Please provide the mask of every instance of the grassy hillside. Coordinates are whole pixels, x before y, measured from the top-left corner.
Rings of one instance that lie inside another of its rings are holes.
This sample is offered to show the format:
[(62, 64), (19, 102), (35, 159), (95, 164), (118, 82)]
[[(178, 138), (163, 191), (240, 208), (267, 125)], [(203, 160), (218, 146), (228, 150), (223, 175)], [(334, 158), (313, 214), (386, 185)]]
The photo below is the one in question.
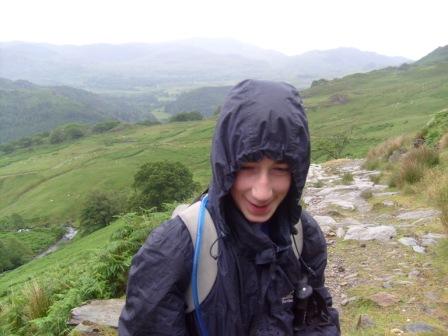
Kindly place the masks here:
[(350, 135), (349, 143), (341, 154), (345, 156), (363, 157), (369, 148), (392, 136), (415, 132), (428, 122), (435, 113), (448, 108), (448, 61), (445, 61), (428, 65), (406, 65), (396, 68), (390, 68), (374, 71), (367, 74), (358, 74), (331, 81), (324, 81), (316, 82), (314, 86), (302, 92), (307, 109), (311, 125), (311, 133), (315, 147), (314, 159), (324, 160), (328, 158), (323, 152), (317, 149), (320, 140), (343, 134)]
[[(43, 145), (0, 156), (0, 220), (17, 213), (31, 226), (57, 226), (76, 219), (83, 201), (88, 193), (94, 189), (102, 189), (122, 193), (125, 197), (129, 192), (133, 176), (143, 162), (165, 159), (182, 161), (191, 169), (196, 180), (205, 186), (209, 179), (209, 148), (215, 121), (211, 119), (199, 122), (177, 123), (147, 127), (143, 126), (130, 126), (114, 132), (95, 135), (77, 141), (55, 145)], [(448, 108), (448, 61), (429, 65), (404, 66), (355, 75), (327, 82), (323, 80), (302, 93), (310, 121), (314, 160), (324, 160), (329, 158), (322, 149), (326, 144), (322, 141), (344, 136), (348, 138), (348, 145), (342, 150), (341, 156), (363, 157), (369, 148), (392, 136), (419, 131), (437, 112)]]
[(120, 131), (91, 136), (77, 142), (58, 145), (49, 145), (37, 147), (33, 152), (23, 150), (13, 154), (0, 156), (0, 218), (17, 213), (28, 221), (39, 223), (61, 224), (77, 217), (82, 202), (87, 194), (94, 189), (112, 190), (126, 194), (130, 189), (134, 175), (140, 165), (146, 162), (166, 159), (185, 163), (194, 173), (195, 179), (203, 185), (207, 183), (210, 175), (209, 168), (209, 149), (214, 121), (210, 120), (197, 123), (175, 123), (150, 127), (140, 126), (130, 126)]
[[(54, 240), (60, 233), (60, 224), (76, 220), (85, 197), (91, 190), (102, 189), (125, 195), (130, 191), (133, 177), (139, 166), (146, 162), (166, 159), (184, 162), (192, 171), (196, 181), (205, 186), (210, 179), (209, 152), (215, 118), (198, 122), (176, 123), (147, 127), (140, 125), (119, 128), (112, 132), (93, 135), (74, 141), (53, 145), (41, 145), (0, 156), (0, 221), (20, 216), (27, 225), (39, 227), (35, 231), (38, 237), (22, 237), (16, 232), (0, 233), (0, 239), (6, 235), (17, 237), (36, 249), (36, 239)], [(344, 136), (349, 140), (341, 155), (363, 157), (369, 148), (395, 135), (417, 133), (429, 120), (433, 120), (425, 134), (443, 134), (447, 129), (440, 130), (434, 123), (441, 124), (439, 116), (445, 115), (448, 108), (448, 62), (441, 62), (385, 69), (361, 75), (355, 75), (332, 81), (321, 81), (302, 93), (308, 112), (313, 143), (313, 159), (326, 160), (323, 140), (339, 139)], [(89, 298), (120, 296), (123, 292), (124, 277), (132, 254), (150, 230), (169, 215), (165, 214), (151, 214), (151, 219), (128, 216), (86, 237), (77, 239), (59, 251), (44, 258), (32, 261), (13, 271), (0, 274), (0, 335), (8, 334), (9, 326), (3, 331), (3, 323), (16, 324), (15, 330), (23, 328), (20, 334), (39, 333), (43, 330), (56, 330), (54, 334), (64, 334), (66, 314), (70, 308)], [(48, 287), (51, 304), (43, 316), (26, 316), (28, 294), (22, 285), (31, 279), (37, 279), (41, 286)], [(441, 163), (428, 179), (441, 178), (446, 170), (446, 149), (441, 155)], [(20, 321), (2, 321), (2, 316), (22, 316)]]
[(6, 142), (40, 132), (48, 131), (60, 125), (70, 123), (94, 123), (110, 119), (125, 121), (157, 120), (149, 111), (149, 108), (158, 104), (157, 99), (148, 93), (142, 96), (116, 97), (95, 94), (87, 91), (64, 86), (47, 87), (39, 86), (23, 80), (13, 81), (0, 78), (0, 143)]

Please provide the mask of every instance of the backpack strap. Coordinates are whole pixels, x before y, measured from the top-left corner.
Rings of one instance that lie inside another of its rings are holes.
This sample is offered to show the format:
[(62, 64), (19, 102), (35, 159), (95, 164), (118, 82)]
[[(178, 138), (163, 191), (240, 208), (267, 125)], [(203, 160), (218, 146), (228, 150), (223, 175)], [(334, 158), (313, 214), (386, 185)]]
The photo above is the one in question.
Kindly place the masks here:
[[(205, 209), (205, 218), (201, 242), (200, 261), (198, 271), (198, 289), (199, 303), (203, 302), (210, 292), (216, 280), (218, 271), (218, 265), (217, 260), (213, 256), (218, 255), (218, 245), (217, 241), (218, 237), (216, 229), (212, 219), (207, 209)], [(177, 213), (186, 226), (190, 234), (194, 249), (196, 243), (198, 220), (201, 202), (200, 201), (193, 204), (185, 209), (181, 210)], [(299, 260), (303, 247), (303, 229), (301, 219), (294, 227), (297, 233), (291, 235), (293, 246), (293, 252)], [(190, 284), (185, 295), (185, 301), (187, 304), (186, 312), (189, 313), (195, 310), (194, 306), (191, 279)], [(172, 218), (177, 214), (174, 212)]]
[(303, 228), (301, 219), (299, 219), (298, 223), (295, 224), (296, 233), (291, 235), (294, 253), (297, 259), (301, 259), (300, 258), (303, 248)]
[[(218, 238), (217, 232), (211, 217), (207, 209), (205, 209), (205, 217), (202, 235), (198, 271), (198, 291), (199, 303), (203, 302), (211, 290), (217, 277), (218, 267), (217, 260), (212, 257), (218, 254), (218, 243), (214, 244)], [(189, 207), (178, 214), (186, 226), (190, 234), (194, 249), (196, 243), (198, 219), (201, 201), (200, 201), (193, 204)], [(190, 279), (190, 284), (185, 295), (185, 301), (187, 305), (186, 313), (194, 311), (194, 306), (191, 282)]]

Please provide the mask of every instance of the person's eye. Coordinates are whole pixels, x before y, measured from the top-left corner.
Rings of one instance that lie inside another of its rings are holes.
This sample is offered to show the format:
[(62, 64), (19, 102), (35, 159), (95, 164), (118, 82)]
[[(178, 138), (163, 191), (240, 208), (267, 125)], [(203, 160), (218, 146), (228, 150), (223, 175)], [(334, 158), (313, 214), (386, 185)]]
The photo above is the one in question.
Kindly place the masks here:
[(248, 165), (244, 165), (242, 166), (241, 166), (240, 170), (247, 171), (249, 171), (255, 169), (255, 167), (253, 166)]
[(290, 172), (290, 170), (288, 166), (278, 166), (273, 168), (274, 172), (278, 173), (279, 174), (289, 174)]

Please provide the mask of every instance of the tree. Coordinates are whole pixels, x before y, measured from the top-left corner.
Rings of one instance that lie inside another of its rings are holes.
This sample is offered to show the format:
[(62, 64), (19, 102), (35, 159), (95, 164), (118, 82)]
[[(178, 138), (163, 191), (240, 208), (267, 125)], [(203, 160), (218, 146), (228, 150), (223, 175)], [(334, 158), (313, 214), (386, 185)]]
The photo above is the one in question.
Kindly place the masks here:
[(315, 145), (316, 151), (326, 154), (327, 158), (333, 159), (337, 159), (342, 157), (343, 152), (352, 139), (352, 127), (349, 130), (335, 134), (330, 136), (317, 139)]
[(50, 138), (49, 140), (51, 144), (55, 144), (62, 143), (65, 139), (65, 135), (61, 129), (56, 129), (51, 132)]
[(116, 199), (104, 192), (98, 191), (94, 191), (88, 195), (81, 211), (80, 220), (80, 228), (83, 235), (90, 233), (108, 225), (112, 220), (120, 211), (120, 207)]
[(174, 116), (170, 118), (170, 122), (174, 122), (193, 121), (201, 120), (204, 118), (203, 117), (199, 112), (193, 111), (191, 112), (184, 112), (177, 114)]
[(163, 203), (169, 203), (177, 201), (182, 201), (191, 196), (198, 187), (197, 183), (193, 181), (193, 176), (189, 169), (183, 164), (179, 162), (160, 161), (158, 162), (152, 162), (142, 165), (134, 177), (134, 185), (135, 192), (131, 200), (131, 207), (135, 209), (150, 208), (154, 207), (158, 210), (163, 210)]
[(17, 239), (13, 237), (8, 238), (0, 239), (0, 273), (7, 270), (13, 269), (23, 264), (29, 260), (32, 253), (31, 249), (23, 244)]
[(72, 140), (81, 138), (82, 137), (85, 135), (83, 129), (78, 125), (69, 125), (64, 129), (65, 137)]

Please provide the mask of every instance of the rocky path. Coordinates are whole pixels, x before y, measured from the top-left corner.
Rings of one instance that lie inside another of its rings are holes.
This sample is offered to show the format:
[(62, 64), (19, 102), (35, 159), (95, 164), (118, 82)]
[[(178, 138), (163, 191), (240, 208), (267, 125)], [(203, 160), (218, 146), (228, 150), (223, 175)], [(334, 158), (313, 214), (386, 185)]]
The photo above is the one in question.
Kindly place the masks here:
[[(376, 183), (380, 172), (362, 170), (362, 160), (340, 160), (320, 165), (312, 165), (310, 171), (305, 194), (303, 198), (305, 208), (311, 212), (321, 227), (327, 239), (329, 257), (326, 275), (326, 283), (332, 293), (335, 307), (340, 311), (343, 335), (448, 335), (448, 276), (438, 270), (440, 261), (436, 261), (434, 251), (439, 241), (445, 238), (436, 210), (417, 206), (412, 196), (406, 197), (395, 191), (390, 191), (386, 185)], [(115, 327), (123, 301), (117, 300), (93, 301), (88, 305), (73, 310), (71, 324), (78, 324), (77, 331), (86, 335), (115, 334), (101, 332), (91, 333), (92, 330), (103, 330), (104, 325)], [(87, 321), (96, 321), (99, 325)]]
[[(425, 208), (415, 208), (404, 202), (400, 193), (388, 191), (388, 186), (374, 183), (378, 178), (379, 172), (363, 170), (361, 160), (342, 160), (329, 163), (324, 166), (312, 165), (304, 198), (305, 208), (313, 214), (326, 236), (329, 250), (329, 261), (326, 274), (326, 282), (334, 298), (334, 304), (340, 311), (345, 334), (356, 335), (362, 330), (363, 335), (376, 335), (379, 329), (382, 335), (400, 335), (423, 332), (432, 335), (448, 335), (448, 279), (440, 278), (432, 260), (433, 250), (439, 240), (447, 237), (441, 231), (437, 210)], [(395, 321), (388, 320), (385, 310), (390, 311)]]

